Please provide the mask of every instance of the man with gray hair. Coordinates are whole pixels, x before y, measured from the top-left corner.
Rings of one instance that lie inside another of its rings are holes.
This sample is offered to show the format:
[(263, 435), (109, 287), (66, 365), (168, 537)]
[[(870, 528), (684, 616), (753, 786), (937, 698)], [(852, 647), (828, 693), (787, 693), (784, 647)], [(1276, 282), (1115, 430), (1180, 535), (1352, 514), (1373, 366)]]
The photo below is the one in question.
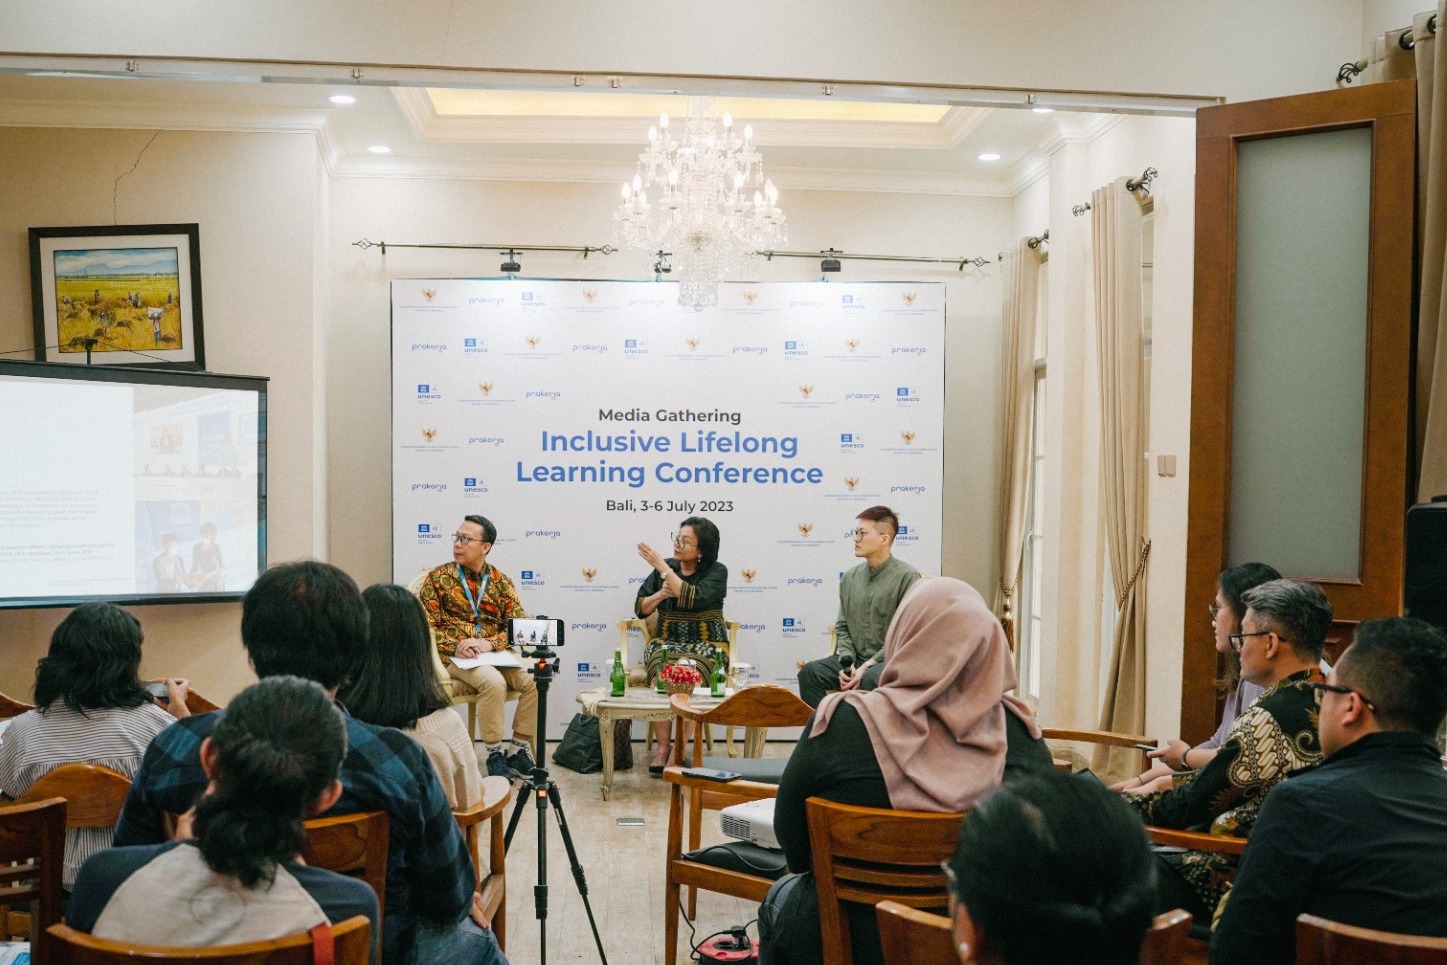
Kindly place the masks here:
[[(1275, 579), (1242, 594), (1246, 608), (1239, 633), (1231, 635), (1231, 644), (1240, 656), (1242, 678), (1266, 689), (1256, 702), (1237, 718), (1215, 758), (1198, 772), (1164, 777), (1125, 797), (1147, 823), (1159, 826), (1246, 837), (1269, 790), (1290, 772), (1317, 763), (1321, 758), (1312, 682), (1322, 679), (1318, 666), (1332, 619), (1332, 607), (1320, 588), (1311, 583)], [(1188, 910), (1202, 923), (1207, 923), (1232, 882), (1237, 858), (1213, 852), (1161, 853), (1158, 912), (1178, 907)]]

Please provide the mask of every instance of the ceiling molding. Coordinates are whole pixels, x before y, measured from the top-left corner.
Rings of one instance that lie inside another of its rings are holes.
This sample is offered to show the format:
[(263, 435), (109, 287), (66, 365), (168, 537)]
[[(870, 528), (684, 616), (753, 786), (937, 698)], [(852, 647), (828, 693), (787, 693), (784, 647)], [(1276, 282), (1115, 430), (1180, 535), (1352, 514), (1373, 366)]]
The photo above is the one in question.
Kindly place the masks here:
[(0, 100), (0, 126), (97, 129), (151, 129), (219, 131), (223, 132), (316, 133), (324, 126), (329, 116), (328, 111), (265, 106), (182, 103), (95, 102), (40, 100)]
[[(419, 140), (442, 143), (577, 144), (642, 145), (646, 139), (648, 117), (583, 117), (492, 115), (439, 115), (424, 88), (394, 88), (392, 93)], [(758, 146), (765, 151), (771, 147), (837, 148), (865, 148), (939, 150), (954, 147), (990, 113), (986, 108), (953, 107), (938, 124), (867, 121), (795, 120), (770, 119), (756, 124)]]

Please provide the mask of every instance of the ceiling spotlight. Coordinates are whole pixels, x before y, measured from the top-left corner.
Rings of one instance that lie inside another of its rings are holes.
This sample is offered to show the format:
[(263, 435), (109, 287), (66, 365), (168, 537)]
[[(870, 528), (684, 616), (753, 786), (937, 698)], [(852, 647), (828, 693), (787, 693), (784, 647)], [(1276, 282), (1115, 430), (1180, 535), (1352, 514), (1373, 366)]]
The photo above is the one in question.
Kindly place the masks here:
[(328, 98), (331, 103), (339, 105), (349, 105), (355, 103), (356, 99), (354, 96), (345, 94), (334, 94)]
[(825, 257), (822, 258), (820, 268), (822, 273), (839, 273), (842, 269), (842, 264), (838, 257), (842, 252), (834, 249), (832, 248), (820, 253)]
[(999, 160), (1001, 156), (1000, 154), (992, 152), (988, 152), (978, 155), (978, 160), (987, 162)]
[(655, 281), (662, 281), (662, 275), (667, 274), (672, 272), (672, 267), (668, 260), (672, 253), (660, 249), (655, 253), (657, 258), (653, 266), (653, 270), (655, 274)]
[(1037, 106), (1033, 108), (1033, 112), (1043, 114), (1054, 112), (1053, 108), (1041, 106)]
[(367, 147), (367, 150), (371, 153), (381, 155), (391, 153), (392, 150), (389, 146), (378, 144)]
[(520, 263), (516, 260), (518, 252), (510, 249), (502, 253), (507, 259), (501, 264), (500, 269), (503, 273), (511, 276), (521, 271)]

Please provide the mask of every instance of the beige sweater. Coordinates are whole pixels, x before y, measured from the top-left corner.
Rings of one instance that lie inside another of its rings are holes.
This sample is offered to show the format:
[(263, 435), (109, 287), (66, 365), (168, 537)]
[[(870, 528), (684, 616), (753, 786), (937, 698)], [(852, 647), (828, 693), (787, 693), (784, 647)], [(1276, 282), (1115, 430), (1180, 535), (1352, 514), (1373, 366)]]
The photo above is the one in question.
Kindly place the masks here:
[(475, 804), (482, 799), (482, 777), (473, 743), (463, 719), (449, 706), (419, 720), (414, 728), (404, 731), (419, 743), (428, 756), (438, 777), (450, 809), (461, 810)]

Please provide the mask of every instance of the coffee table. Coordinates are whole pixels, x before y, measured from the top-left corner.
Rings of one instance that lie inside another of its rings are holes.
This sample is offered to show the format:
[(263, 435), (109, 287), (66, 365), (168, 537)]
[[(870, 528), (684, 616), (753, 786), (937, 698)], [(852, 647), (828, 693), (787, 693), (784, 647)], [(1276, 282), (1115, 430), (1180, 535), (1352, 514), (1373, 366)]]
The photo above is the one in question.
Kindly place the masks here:
[[(601, 687), (579, 693), (576, 699), (583, 708), (583, 712), (595, 715), (599, 721), (599, 733), (603, 763), (602, 796), (605, 801), (610, 798), (614, 769), (614, 721), (621, 719), (653, 721), (671, 721), (676, 717), (669, 703), (669, 695), (658, 693), (655, 688), (629, 687), (621, 697), (610, 696), (610, 688)], [(691, 699), (692, 706), (707, 711), (719, 703), (721, 699), (695, 694)]]

